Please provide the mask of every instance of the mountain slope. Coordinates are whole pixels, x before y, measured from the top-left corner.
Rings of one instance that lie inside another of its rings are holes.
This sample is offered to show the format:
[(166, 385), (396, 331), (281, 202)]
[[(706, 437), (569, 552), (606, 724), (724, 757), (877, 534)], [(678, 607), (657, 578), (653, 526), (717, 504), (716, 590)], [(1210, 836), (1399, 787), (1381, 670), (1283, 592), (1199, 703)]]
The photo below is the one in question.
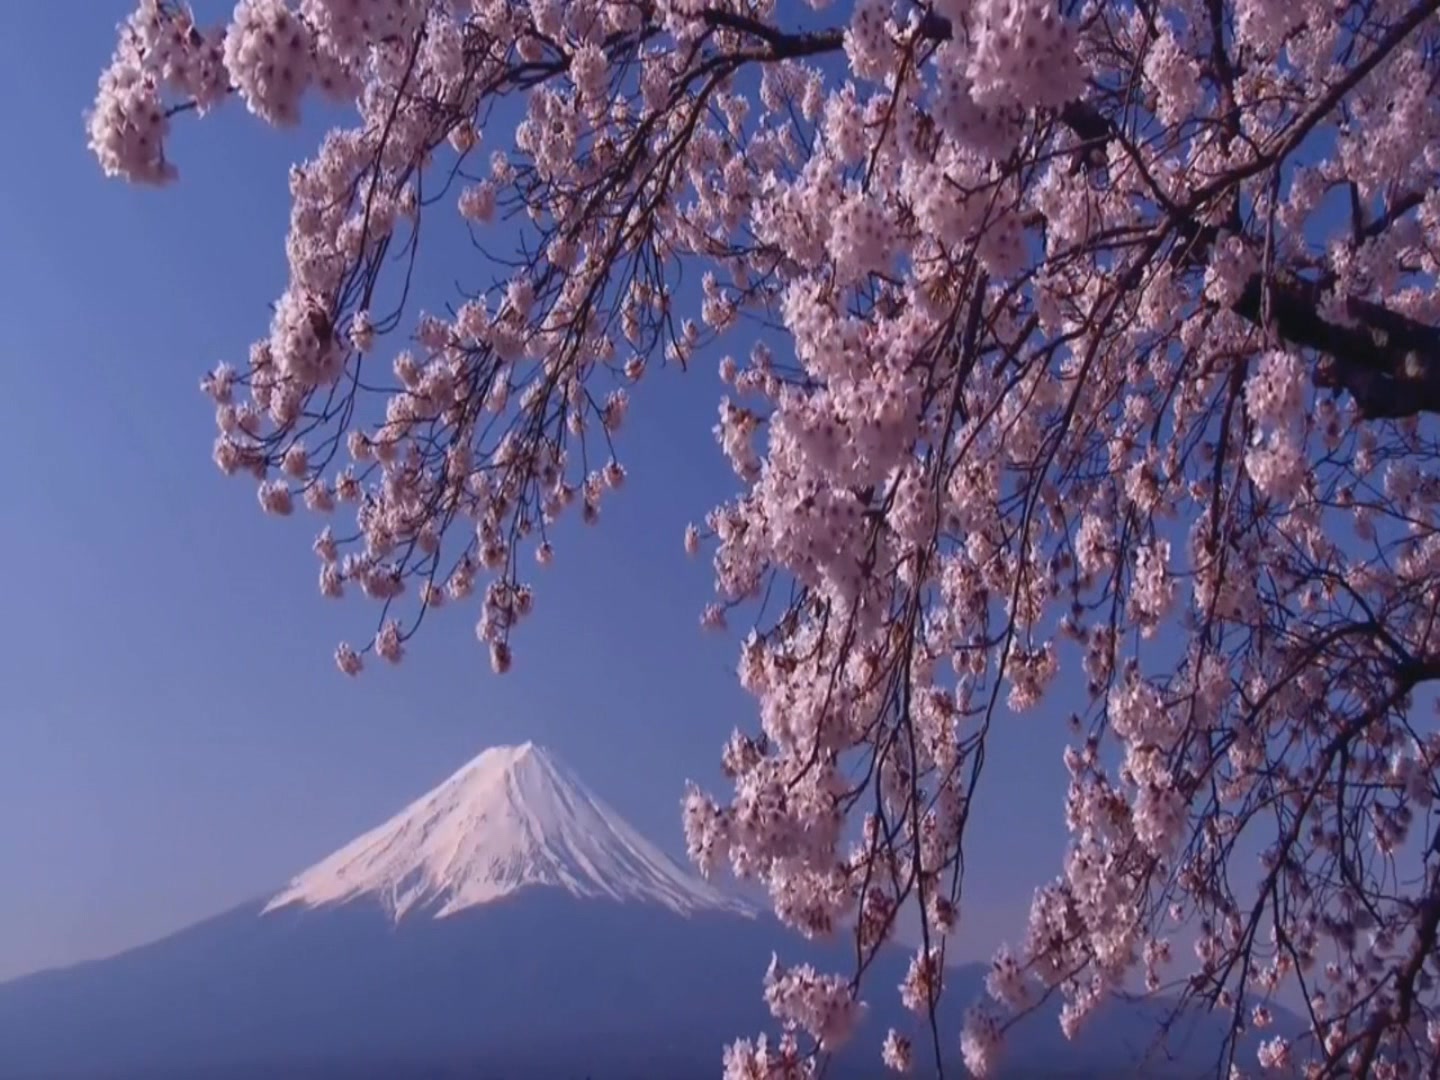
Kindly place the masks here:
[[(530, 744), (488, 751), (387, 822), (298, 875), (281, 892), (117, 957), (0, 984), (0, 1079), (168, 1080), (465, 1076), (467, 1080), (678, 1080), (718, 1076), (724, 1043), (776, 1028), (760, 994), (772, 951), (788, 963), (810, 961), (823, 971), (851, 971), (851, 942), (807, 943), (681, 868), (631, 828), (550, 754)], [(1005, 1068), (1015, 1077), (1131, 1076), (1154, 1031), (1159, 1009), (1109, 1009), (1073, 1044), (1062, 1040), (1052, 1009), (1023, 1023), (1010, 1041)], [(923, 1041), (927, 1023), (901, 1009), (897, 991), (910, 954), (896, 948), (871, 966), (864, 994), (870, 1012), (835, 1077), (879, 1075), (878, 1045), (893, 1025)], [(1201, 1017), (1168, 1069), (1147, 1062), (1143, 1076), (1211, 1076), (1221, 1022)], [(947, 1054), (957, 1055), (962, 1010), (983, 993), (983, 968), (950, 968), (939, 1025)]]
[(161, 942), (105, 961), (0, 985), (0, 1077), (146, 1077), (168, 1071), (195, 1077), (253, 1062), (255, 1076), (291, 1076), (322, 1066), (326, 1075), (345, 1076), (376, 1060), (406, 1064), (389, 1075), (416, 1076), (445, 1063), (470, 1063), (473, 1077), (655, 1076), (637, 1068), (652, 1059), (674, 1077), (716, 1075), (723, 1041), (759, 1029), (768, 1020), (760, 996), (761, 977), (779, 936), (767, 922), (720, 913), (685, 916), (649, 906), (577, 899), (558, 889), (537, 889), (441, 919), (407, 918), (398, 923), (374, 904), (352, 903), (315, 911), (294, 907), (261, 916), (262, 905), (247, 905)]
[(751, 909), (683, 869), (631, 827), (549, 752), (528, 742), (520, 746), (490, 748), (444, 782), (384, 823), (299, 875), (266, 906), (267, 912), (291, 905), (322, 907), (369, 897), (398, 919), (421, 909), (441, 918), (537, 885), (559, 888), (574, 896), (653, 904), (684, 915), (707, 910), (751, 914)]
[[(440, 919), (409, 918), (397, 923), (373, 904), (348, 904), (317, 911), (294, 907), (260, 917), (261, 904), (250, 905), (118, 958), (0, 985), (0, 1076), (7, 1080), (272, 1080), (339, 1080), (459, 1077), (476, 1080), (715, 1080), (725, 1043), (776, 1028), (761, 998), (761, 981), (772, 950), (788, 961), (812, 960), (822, 971), (848, 970), (847, 942), (808, 946), (765, 917), (746, 919), (718, 913), (685, 917), (646, 906), (577, 899), (559, 890), (537, 890)], [(1147, 1057), (1165, 1010), (1161, 1003), (1132, 1007), (1115, 1003), (1104, 1008), (1073, 1043), (1063, 1039), (1053, 1006), (1021, 1023), (1006, 1042), (1001, 1078), (1213, 1078), (1224, 1018), (1201, 1014), (1174, 1029), (1167, 1057)], [(909, 959), (898, 949), (870, 968), (864, 993), (870, 1012), (831, 1080), (882, 1077), (877, 1048), (889, 1025), (913, 1035), (926, 1050), (916, 1077), (932, 1076), (925, 1023), (901, 1009), (896, 991)], [(950, 968), (939, 1024), (950, 1077), (964, 1077), (957, 1064), (962, 1011), (983, 993), (983, 967)], [(1253, 1065), (1255, 1037), (1247, 1036), (1242, 1062)]]

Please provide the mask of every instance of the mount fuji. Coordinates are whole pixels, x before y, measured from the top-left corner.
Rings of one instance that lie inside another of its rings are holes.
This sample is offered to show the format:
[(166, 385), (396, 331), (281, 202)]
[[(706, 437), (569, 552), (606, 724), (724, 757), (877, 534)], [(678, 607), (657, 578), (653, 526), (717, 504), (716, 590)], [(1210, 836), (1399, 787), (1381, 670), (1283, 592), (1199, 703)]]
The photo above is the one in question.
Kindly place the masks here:
[(424, 911), (440, 918), (503, 899), (533, 886), (559, 889), (573, 897), (648, 904), (684, 917), (713, 911), (754, 916), (754, 910), (684, 870), (632, 828), (549, 752), (528, 742), (516, 747), (497, 747), (484, 752), (427, 795), (303, 873), (264, 906), (267, 913), (293, 905), (318, 908), (369, 899), (398, 921), (412, 912)]
[[(625, 822), (551, 753), (529, 743), (487, 750), (398, 814), (297, 875), (278, 892), (118, 956), (0, 984), (0, 1080), (212, 1080), (464, 1077), (468, 1080), (683, 1080), (718, 1076), (723, 1045), (776, 1027), (760, 995), (771, 954), (831, 971), (850, 971), (854, 958), (845, 936), (829, 946), (809, 947), (773, 919), (684, 869)], [(1008, 1061), (1016, 1076), (1121, 1076), (1148, 1044), (1157, 1013), (1116, 1010), (1075, 1044), (1063, 1041), (1052, 1013), (1027, 1020)], [(889, 1025), (923, 1038), (928, 1023), (900, 1010), (896, 988), (908, 965), (908, 952), (897, 948), (871, 965), (865, 997), (872, 1003), (851, 1055), (830, 1077), (878, 1075), (878, 1043)], [(961, 1010), (983, 992), (983, 967), (950, 969), (940, 1031), (959, 1032)], [(1177, 1061), (1213, 1065), (1218, 1036), (1212, 1023)], [(1144, 1075), (1202, 1075), (1196, 1071), (1147, 1068)]]

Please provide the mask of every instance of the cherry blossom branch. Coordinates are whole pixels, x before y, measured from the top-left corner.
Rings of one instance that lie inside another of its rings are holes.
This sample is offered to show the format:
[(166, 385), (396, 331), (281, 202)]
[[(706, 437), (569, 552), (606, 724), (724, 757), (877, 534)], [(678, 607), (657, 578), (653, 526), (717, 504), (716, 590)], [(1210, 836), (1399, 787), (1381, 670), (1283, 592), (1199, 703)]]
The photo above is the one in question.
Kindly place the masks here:
[[(715, 433), (736, 475), (736, 495), (685, 532), (686, 550), (712, 549), (717, 597), (702, 625), (752, 616), (738, 671), (757, 714), (723, 749), (728, 797), (687, 793), (686, 838), (702, 870), (729, 869), (767, 889), (778, 918), (807, 937), (854, 933), (853, 970), (831, 974), (777, 963), (764, 982), (780, 1040), (740, 1040), (725, 1052), (728, 1077), (819, 1075), (851, 1035), (865, 993), (907, 907), (922, 929), (900, 996), (914, 1023), (885, 1037), (884, 1063), (908, 1069), (923, 1038), (943, 1070), (956, 1034), (969, 1072), (993, 1070), (1006, 1033), (1040, 1003), (1059, 999), (1067, 1035), (1135, 976), (1229, 1014), (1217, 1058), (1233, 1064), (1285, 985), (1305, 990), (1313, 1047), (1267, 1031), (1250, 1048), (1262, 1067), (1432, 1071), (1440, 1057), (1440, 1005), (1424, 964), (1437, 930), (1413, 895), (1433, 888), (1418, 820), (1439, 795), (1440, 741), (1416, 696), (1440, 665), (1440, 442), (1418, 416), (1439, 410), (1440, 241), (1430, 133), (1440, 0), (1353, 4), (1337, 14), (1327, 0), (1067, 3), (984, 0), (916, 6), (861, 0), (830, 26), (789, 32), (765, 6), (710, 2), (436, 5), (413, 0), (241, 0), (228, 26), (201, 33), (175, 4), (138, 0), (86, 124), (104, 170), (149, 185), (176, 178), (165, 147), (171, 121), (234, 101), (273, 125), (292, 125), (311, 90), (353, 105), (356, 116), (291, 173), (290, 278), (249, 358), (209, 374), (222, 470), (253, 477), (266, 512), (354, 513), (315, 539), (323, 596), (361, 592), (381, 610), (373, 641), (335, 654), (350, 675), (372, 656), (399, 663), (432, 608), (470, 604), (494, 670), (504, 672), (534, 599), (522, 567), (548, 565), (566, 512), (593, 526), (627, 482), (622, 431), (634, 391), (659, 364), (686, 371), (709, 344), (745, 339), (719, 366), (726, 388)], [(938, 1010), (993, 731), (1061, 694), (1072, 721), (1062, 802), (1070, 842), (1056, 877), (1037, 891), (1021, 941), (996, 952), (984, 999), (948, 1034)], [(455, 306), (411, 319), (412, 277), (449, 202), (480, 256)], [(1343, 237), (1324, 244), (1328, 192), (1350, 201)], [(1174, 933), (1195, 937), (1196, 965), (1175, 969)]]

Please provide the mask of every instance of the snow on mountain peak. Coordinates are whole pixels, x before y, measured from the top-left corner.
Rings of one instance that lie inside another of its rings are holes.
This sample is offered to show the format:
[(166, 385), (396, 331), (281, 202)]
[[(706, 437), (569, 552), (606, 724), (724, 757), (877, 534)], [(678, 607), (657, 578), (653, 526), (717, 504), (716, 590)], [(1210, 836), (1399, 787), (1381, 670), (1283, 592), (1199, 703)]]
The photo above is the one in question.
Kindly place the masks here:
[(487, 749), (426, 795), (377, 828), (361, 836), (296, 877), (266, 905), (265, 912), (292, 905), (322, 907), (364, 898), (377, 900), (397, 921), (411, 911), (427, 911), (437, 918), (506, 897), (527, 886), (559, 887), (578, 897), (657, 904), (684, 915), (710, 910), (753, 915), (748, 905), (725, 894), (683, 868), (638, 833), (547, 750), (530, 742)]

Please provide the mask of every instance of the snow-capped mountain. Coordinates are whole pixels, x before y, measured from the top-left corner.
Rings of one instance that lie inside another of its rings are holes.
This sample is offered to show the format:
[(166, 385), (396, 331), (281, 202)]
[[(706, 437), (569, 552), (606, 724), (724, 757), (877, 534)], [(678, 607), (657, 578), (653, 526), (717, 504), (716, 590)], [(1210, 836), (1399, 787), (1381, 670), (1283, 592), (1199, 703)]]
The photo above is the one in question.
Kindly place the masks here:
[(629, 825), (548, 750), (530, 743), (486, 749), (444, 782), (385, 822), (298, 875), (264, 907), (267, 913), (292, 905), (317, 908), (369, 898), (397, 920), (414, 911), (443, 917), (507, 897), (527, 887), (549, 886), (578, 897), (653, 904), (685, 916), (706, 911), (754, 915), (752, 909), (682, 868)]
[(551, 752), (528, 743), (488, 749), (388, 820), (297, 875), (276, 893), (121, 955), (0, 985), (0, 1079), (147, 1080), (216, 1077), (464, 1077), (468, 1080), (537, 1080), (715, 1076), (725, 1041), (772, 1026), (760, 990), (773, 949), (793, 951), (793, 939), (768, 918), (684, 868), (624, 820)]

